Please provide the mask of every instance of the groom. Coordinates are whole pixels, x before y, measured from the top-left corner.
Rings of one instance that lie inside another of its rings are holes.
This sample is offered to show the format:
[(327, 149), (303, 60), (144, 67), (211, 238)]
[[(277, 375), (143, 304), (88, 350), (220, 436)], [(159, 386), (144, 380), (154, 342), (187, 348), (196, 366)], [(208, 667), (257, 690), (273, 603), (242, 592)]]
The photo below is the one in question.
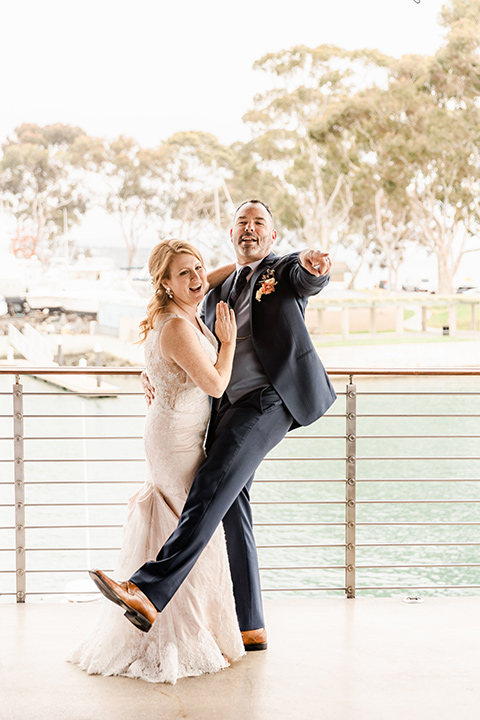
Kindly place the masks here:
[(213, 331), (217, 302), (228, 301), (235, 310), (238, 334), (231, 380), (223, 397), (214, 407), (207, 440), (207, 455), (194, 480), (177, 527), (153, 561), (146, 562), (127, 582), (117, 583), (98, 570), (91, 573), (92, 578), (105, 596), (125, 609), (128, 620), (146, 632), (186, 577), (219, 524), (223, 520), (238, 618), (246, 650), (261, 650), (267, 647), (257, 556), (253, 532), (249, 493), (256, 469), (267, 454), (291, 428), (309, 424), (321, 417), (335, 400), (335, 393), (312, 343), (304, 322), (304, 314), (309, 297), (318, 293), (329, 282), (330, 258), (324, 253), (310, 249), (278, 258), (271, 250), (276, 234), (272, 212), (261, 200), (250, 200), (241, 204), (235, 213), (230, 233), (237, 260), (237, 270), (222, 284), (208, 294), (204, 303), (205, 322)]

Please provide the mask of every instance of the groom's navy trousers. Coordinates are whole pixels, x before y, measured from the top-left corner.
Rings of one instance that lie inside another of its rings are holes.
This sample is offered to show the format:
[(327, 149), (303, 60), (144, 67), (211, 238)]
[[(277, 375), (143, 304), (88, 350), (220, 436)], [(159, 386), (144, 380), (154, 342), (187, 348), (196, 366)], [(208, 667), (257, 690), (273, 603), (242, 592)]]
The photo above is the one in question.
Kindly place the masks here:
[(219, 409), (212, 418), (207, 445), (207, 457), (197, 473), (187, 499), (177, 527), (160, 551), (155, 561), (148, 561), (130, 578), (147, 596), (160, 612), (162, 611), (186, 577), (222, 520), (225, 532), (240, 630), (248, 630), (265, 627), (263, 615), (256, 546), (253, 535), (249, 491), (257, 467), (272, 448), (279, 443), (292, 425), (292, 417), (275, 390), (269, 386), (248, 393), (232, 405), (225, 396)]

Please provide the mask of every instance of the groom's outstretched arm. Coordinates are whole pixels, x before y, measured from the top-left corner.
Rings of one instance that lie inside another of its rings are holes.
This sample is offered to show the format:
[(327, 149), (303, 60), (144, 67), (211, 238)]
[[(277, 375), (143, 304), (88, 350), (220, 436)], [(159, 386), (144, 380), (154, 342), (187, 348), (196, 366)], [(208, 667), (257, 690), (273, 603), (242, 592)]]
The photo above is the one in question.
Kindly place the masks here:
[(292, 257), (292, 263), (290, 273), (290, 280), (295, 291), (299, 296), (308, 297), (315, 295), (329, 282), (330, 278), (329, 272), (332, 264), (329, 255), (320, 251), (307, 249), (300, 252)]

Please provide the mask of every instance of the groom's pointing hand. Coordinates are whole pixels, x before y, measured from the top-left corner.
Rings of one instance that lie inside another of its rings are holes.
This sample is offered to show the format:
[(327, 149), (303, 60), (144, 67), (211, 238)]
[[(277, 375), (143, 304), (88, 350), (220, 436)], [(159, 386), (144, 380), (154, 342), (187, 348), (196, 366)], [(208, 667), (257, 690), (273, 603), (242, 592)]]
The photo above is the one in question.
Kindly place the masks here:
[(316, 277), (319, 277), (327, 274), (331, 270), (332, 263), (328, 253), (323, 253), (316, 250), (304, 250), (298, 254), (298, 261), (308, 272)]

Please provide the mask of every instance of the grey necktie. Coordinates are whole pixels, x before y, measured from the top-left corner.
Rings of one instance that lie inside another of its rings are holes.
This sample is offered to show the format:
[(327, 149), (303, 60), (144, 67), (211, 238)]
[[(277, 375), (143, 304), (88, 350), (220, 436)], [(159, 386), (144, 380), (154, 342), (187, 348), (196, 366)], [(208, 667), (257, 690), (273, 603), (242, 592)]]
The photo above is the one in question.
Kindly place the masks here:
[(251, 271), (250, 265), (243, 268), (238, 274), (228, 300), (229, 303), (232, 308), (234, 307), (239, 297), (246, 285), (247, 281), (247, 277)]

